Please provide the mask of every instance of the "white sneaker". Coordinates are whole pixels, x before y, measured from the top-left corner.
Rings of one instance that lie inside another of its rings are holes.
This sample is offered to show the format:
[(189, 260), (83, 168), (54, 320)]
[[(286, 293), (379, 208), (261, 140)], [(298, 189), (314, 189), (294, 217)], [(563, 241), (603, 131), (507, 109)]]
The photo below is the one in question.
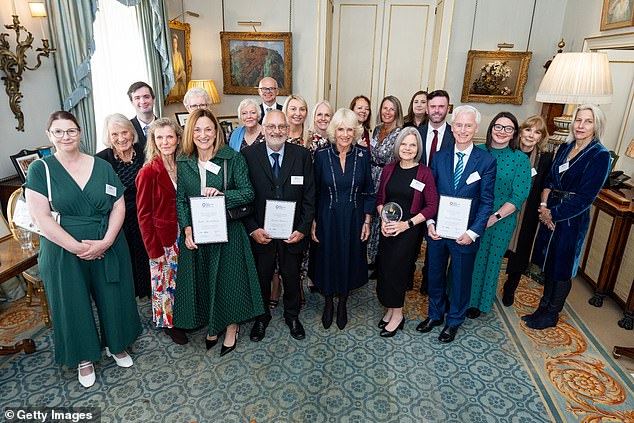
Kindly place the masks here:
[(127, 368), (131, 367), (133, 365), (133, 361), (131, 357), (126, 353), (128, 352), (123, 351), (124, 357), (120, 358), (115, 355), (111, 353), (108, 347), (106, 347), (105, 350), (107, 356), (113, 358), (118, 366), (120, 367)]
[[(94, 367), (92, 362), (85, 362), (78, 365), (78, 379), (81, 385), (86, 388), (90, 387), (94, 384), (96, 379)], [(92, 372), (87, 375), (81, 375), (81, 369), (91, 368)]]

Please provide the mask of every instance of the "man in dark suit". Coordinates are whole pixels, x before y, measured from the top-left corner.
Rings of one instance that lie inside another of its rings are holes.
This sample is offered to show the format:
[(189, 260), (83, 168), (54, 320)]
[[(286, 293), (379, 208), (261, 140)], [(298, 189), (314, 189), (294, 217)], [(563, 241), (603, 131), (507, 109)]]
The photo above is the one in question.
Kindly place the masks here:
[[(427, 107), (428, 123), (418, 128), (423, 142), (423, 149), (420, 162), (425, 164), (431, 167), (431, 160), (436, 153), (441, 150), (453, 148), (455, 140), (450, 125), (446, 123), (450, 100), (449, 95), (445, 90), (437, 90), (430, 92), (427, 96)], [(427, 294), (428, 286), (428, 267), (429, 260), (427, 254), (425, 257), (425, 264), (422, 273), (422, 281), (420, 291), (423, 294)], [(415, 270), (414, 264), (410, 272), (411, 286), (413, 286), (413, 281)], [(420, 250), (424, 234), (421, 233), (421, 237), (418, 244), (418, 250)]]
[[(271, 112), (264, 118), (265, 142), (256, 144), (242, 150), (249, 169), (249, 174), (255, 193), (255, 213), (244, 219), (245, 228), (250, 235), (264, 304), (269, 304), (271, 283), (277, 260), (284, 289), (283, 303), (285, 320), (290, 329), (290, 334), (296, 339), (304, 339), (305, 331), (298, 317), (300, 306), (300, 282), (301, 264), (314, 216), (316, 196), (311, 155), (307, 149), (286, 142), (288, 135), (288, 125), (285, 114), (276, 110)], [(295, 202), (294, 218), (291, 235), (286, 239), (275, 239), (264, 229), (266, 205), (268, 200), (286, 201)], [(264, 338), (266, 329), (271, 318), (268, 307), (265, 314), (257, 317), (250, 334), (251, 341), (258, 342)]]
[(133, 107), (135, 108), (136, 114), (130, 121), (131, 121), (138, 135), (138, 142), (142, 149), (144, 151), (147, 140), (146, 137), (150, 124), (157, 118), (154, 114), (155, 96), (152, 87), (143, 81), (139, 81), (132, 84), (129, 88), (127, 94)]
[(445, 320), (447, 264), (450, 256), (451, 264), (452, 289), (450, 296), (450, 305), (446, 320), (446, 324), (439, 337), (439, 341), (446, 343), (453, 341), (458, 328), (464, 321), (470, 298), (472, 273), (480, 237), (484, 232), (488, 219), (492, 213), (496, 170), (496, 160), (485, 150), (474, 148), (472, 139), (477, 132), (481, 116), (477, 109), (467, 104), (456, 108), (453, 115), (452, 130), (455, 137), (455, 148), (440, 151), (435, 155), (432, 164), (432, 169), (441, 203), (438, 218), (441, 219), (443, 197), (458, 197), (471, 199), (467, 230), (455, 239), (444, 238), (436, 232), (436, 221), (429, 219), (427, 223), (428, 229), (427, 246), (429, 257), (429, 307), (428, 318), (418, 325), (417, 330), (424, 333), (431, 331), (433, 327), (442, 325)]
[(269, 111), (276, 110), (282, 110), (283, 106), (276, 102), (276, 98), (278, 93), (278, 86), (277, 82), (274, 78), (270, 77), (265, 77), (260, 80), (258, 88), (259, 95), (262, 100), (260, 107), (261, 110), (259, 123), (262, 123), (264, 118)]

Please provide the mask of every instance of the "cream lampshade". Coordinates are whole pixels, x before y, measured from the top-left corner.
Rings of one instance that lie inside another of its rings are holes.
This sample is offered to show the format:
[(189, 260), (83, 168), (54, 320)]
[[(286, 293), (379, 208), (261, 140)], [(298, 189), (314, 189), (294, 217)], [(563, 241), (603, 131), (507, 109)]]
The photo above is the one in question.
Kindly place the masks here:
[(193, 87), (198, 87), (204, 89), (208, 93), (211, 100), (211, 104), (219, 104), (221, 101), (220, 97), (216, 88), (213, 80), (190, 80), (187, 87), (188, 90)]
[(571, 122), (571, 115), (576, 105), (588, 103), (595, 104), (606, 104), (612, 101), (613, 88), (611, 75), (607, 53), (580, 52), (578, 53), (560, 53), (556, 55), (549, 67), (539, 87), (536, 97), (537, 102), (548, 103), (568, 104), (563, 116), (554, 119), (557, 129), (550, 139), (550, 143), (558, 145), (565, 141), (568, 134)]

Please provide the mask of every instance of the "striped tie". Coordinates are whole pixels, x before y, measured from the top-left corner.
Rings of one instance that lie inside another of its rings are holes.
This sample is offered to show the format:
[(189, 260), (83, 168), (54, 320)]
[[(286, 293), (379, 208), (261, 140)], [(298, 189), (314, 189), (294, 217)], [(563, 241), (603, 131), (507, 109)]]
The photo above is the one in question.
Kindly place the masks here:
[(456, 152), (458, 159), (454, 172), (454, 188), (456, 189), (463, 173), (463, 159), (465, 155), (465, 153), (460, 152)]

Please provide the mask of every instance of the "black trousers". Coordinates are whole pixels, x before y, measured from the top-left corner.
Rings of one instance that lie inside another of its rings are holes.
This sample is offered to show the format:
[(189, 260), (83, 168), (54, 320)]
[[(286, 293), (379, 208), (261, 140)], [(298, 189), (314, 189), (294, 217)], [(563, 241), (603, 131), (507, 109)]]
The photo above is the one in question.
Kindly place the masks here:
[(264, 315), (257, 318), (259, 319), (266, 320), (270, 319), (270, 312), (268, 305), (271, 294), (271, 282), (276, 266), (276, 258), (279, 264), (279, 273), (282, 279), (283, 289), (284, 316), (287, 320), (297, 318), (300, 308), (300, 276), (303, 253), (292, 253), (288, 251), (288, 245), (281, 240), (272, 240), (269, 246), (263, 252), (254, 250), (254, 256), (256, 264), (262, 296), (266, 311)]

